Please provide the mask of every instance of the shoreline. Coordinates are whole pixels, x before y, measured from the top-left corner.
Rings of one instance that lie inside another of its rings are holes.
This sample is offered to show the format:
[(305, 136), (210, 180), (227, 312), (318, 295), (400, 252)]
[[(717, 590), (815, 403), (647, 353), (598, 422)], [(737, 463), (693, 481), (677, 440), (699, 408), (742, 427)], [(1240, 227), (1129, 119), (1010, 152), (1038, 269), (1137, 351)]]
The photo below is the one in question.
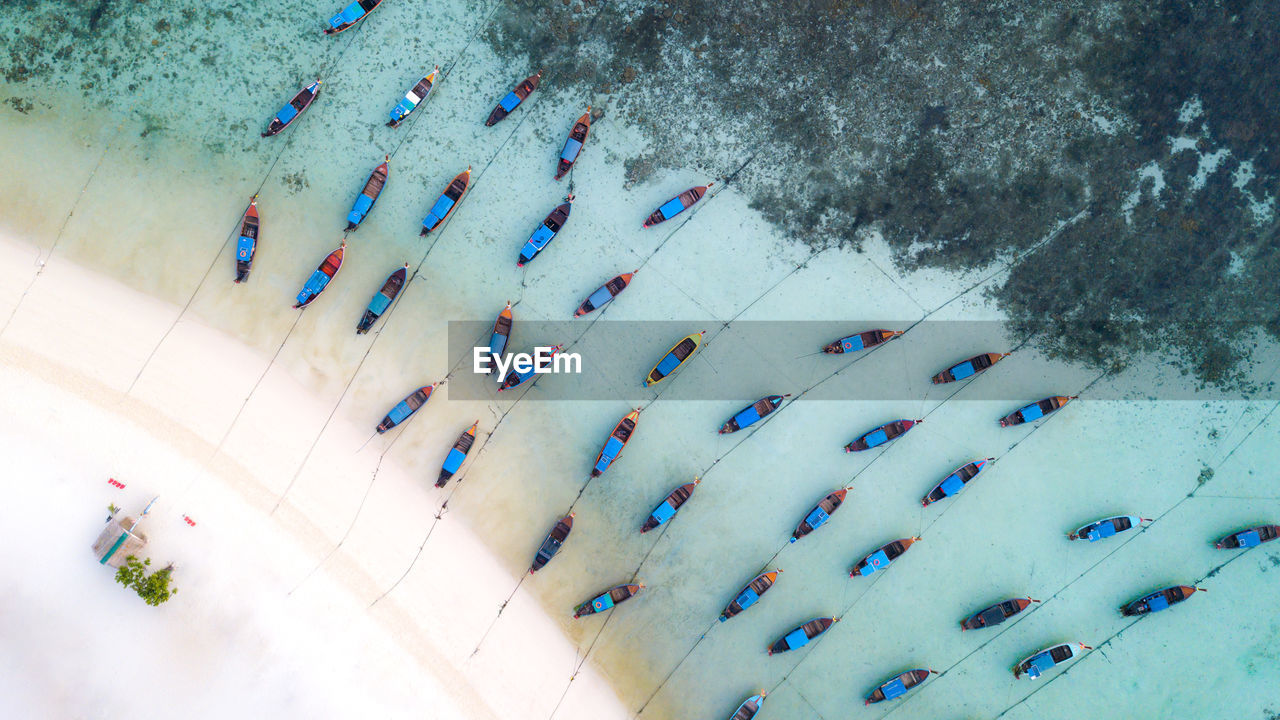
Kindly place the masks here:
[[(126, 492), (102, 495), (131, 513), (142, 494), (162, 496), (148, 528), (157, 563), (178, 555), (190, 534), (240, 534), (246, 527), (288, 546), (288, 557), (269, 567), (276, 592), (294, 589), (283, 603), (341, 605), (354, 624), (376, 623), (381, 641), (414, 660), (448, 694), (454, 717), (501, 718), (555, 701), (576, 660), (576, 648), (526, 590), (518, 590), (474, 660), (465, 657), (492, 620), (501, 601), (517, 580), (464, 523), (440, 522), (404, 583), (368, 612), (361, 612), (403, 572), (427, 527), (422, 511), (433, 512), (438, 501), (422, 482), (368, 449), (341, 463), (327, 463), (326, 450), (359, 444), (365, 435), (338, 414), (316, 443), (316, 452), (273, 518), (269, 513), (289, 478), (277, 470), (298, 463), (296, 435), (279, 444), (260, 434), (272, 416), (287, 417), (293, 408), (314, 409), (322, 404), (278, 368), (270, 369), (227, 438), (225, 452), (217, 453), (214, 421), (228, 411), (190, 392), (167, 370), (176, 357), (204, 358), (210, 384), (252, 381), (243, 375), (266, 358), (188, 315), (175, 327), (130, 396), (122, 396), (132, 376), (127, 365), (138, 365), (155, 342), (137, 343), (167, 326), (178, 309), (82, 268), (61, 256), (52, 258), (0, 342), (4, 382), (30, 388), (38, 395), (70, 394), (88, 406), (66, 414), (106, 413), (134, 435), (148, 436), (200, 473), (187, 481), (129, 470), (128, 463), (102, 468), (104, 476), (77, 479), (87, 489), (114, 473), (128, 478)], [(629, 715), (594, 666), (585, 666), (556, 717), (625, 717)], [(217, 580), (220, 570), (186, 559), (176, 575), (178, 587)], [(28, 266), (10, 260), (30, 256), (34, 247), (5, 236), (0, 242), (5, 266), (23, 271)], [(209, 601), (194, 588), (160, 610), (171, 617), (191, 610), (184, 601)], [(368, 492), (358, 523), (348, 498)], [(188, 513), (200, 523), (192, 530), (181, 521)], [(89, 307), (111, 308), (112, 312), (85, 312)], [(369, 480), (370, 464), (379, 468), (375, 480)], [(4, 297), (7, 317), (13, 298)], [(40, 302), (53, 295), (61, 302)]]

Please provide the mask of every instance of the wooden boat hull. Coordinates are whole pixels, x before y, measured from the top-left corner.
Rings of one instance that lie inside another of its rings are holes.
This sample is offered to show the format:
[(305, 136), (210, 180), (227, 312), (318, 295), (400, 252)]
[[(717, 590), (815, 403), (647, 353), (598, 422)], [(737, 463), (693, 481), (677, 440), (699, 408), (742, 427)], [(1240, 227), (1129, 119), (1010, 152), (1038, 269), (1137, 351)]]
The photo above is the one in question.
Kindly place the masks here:
[(850, 571), (850, 577), (867, 576), (879, 571), (883, 571), (894, 561), (907, 551), (920, 538), (915, 537), (896, 540), (883, 546), (870, 554), (857, 563)]
[(340, 269), (343, 261), (345, 246), (345, 240), (339, 248), (328, 255), (306, 282), (296, 298), (295, 309), (304, 308), (313, 302), (329, 285)]
[(805, 516), (791, 536), (789, 542), (793, 543), (800, 538), (809, 534), (829, 521), (831, 515), (842, 505), (845, 500), (850, 488), (843, 488), (828, 495)]
[(1192, 586), (1171, 586), (1144, 596), (1122, 606), (1121, 611), (1124, 616), (1137, 616), (1153, 613), (1166, 609), (1187, 599), (1200, 588)]
[(1135, 516), (1113, 516), (1089, 523), (1068, 534), (1069, 540), (1086, 540), (1090, 542), (1094, 542), (1108, 538), (1141, 525), (1142, 518)]
[(522, 248), (517, 261), (517, 266), (522, 267), (537, 256), (559, 233), (570, 214), (574, 197), (571, 193), (566, 199), (566, 202), (556, 207), (544, 220), (534, 232)]
[(1009, 354), (995, 353), (984, 353), (960, 362), (933, 376), (932, 380), (933, 384), (943, 384), (965, 379), (972, 377), (988, 369)]
[(437, 488), (443, 488), (448, 482), (460, 469), (474, 443), (478, 420), (458, 437), (445, 459), (435, 484)]
[(625, 584), (616, 586), (581, 604), (575, 610), (574, 618), (605, 612), (619, 604), (638, 595), (643, 588), (644, 584)]
[(839, 621), (839, 618), (825, 617), (811, 620), (794, 629), (772, 644), (768, 649), (768, 655), (785, 652), (803, 647), (812, 640), (824, 633), (835, 623)]
[(845, 446), (846, 452), (859, 452), (885, 445), (901, 436), (924, 421), (920, 419), (914, 420), (901, 419), (887, 423), (864, 434)]
[(697, 186), (689, 189), (669, 200), (649, 215), (643, 225), (644, 228), (648, 228), (668, 220), (697, 203), (714, 183), (710, 183), (705, 186)]
[(239, 283), (247, 281), (256, 251), (260, 228), (260, 220), (255, 195), (242, 217), (240, 232), (237, 242), (235, 283)]
[(261, 133), (261, 137), (267, 137), (277, 135), (301, 116), (312, 105), (322, 81), (318, 79), (297, 93), (282, 109), (271, 122), (265, 132)]
[(1280, 536), (1280, 525), (1262, 525), (1236, 532), (1222, 538), (1215, 543), (1215, 547), (1219, 549), (1245, 549), (1256, 546), (1262, 543), (1274, 540)]
[(617, 276), (607, 282), (591, 294), (578, 308), (574, 313), (574, 317), (581, 317), (601, 307), (611, 301), (629, 285), (636, 271)]
[(900, 674), (882, 684), (866, 697), (864, 705), (868, 705), (884, 701), (900, 698), (912, 689), (925, 681), (933, 671), (925, 669), (913, 669)]
[(881, 329), (876, 329), (863, 332), (834, 341), (823, 348), (823, 352), (827, 354), (841, 354), (855, 352), (879, 345), (903, 334), (904, 332)]
[(1075, 657), (1079, 650), (1088, 650), (1093, 649), (1081, 643), (1065, 643), (1046, 648), (1028, 657), (1014, 667), (1013, 673), (1016, 680), (1025, 674), (1032, 679), (1037, 679), (1046, 671), (1051, 668)]
[(331, 35), (340, 33), (355, 26), (366, 18), (370, 12), (375, 9), (381, 4), (382, 0), (357, 0), (348, 5), (340, 12), (328, 20), (328, 25), (324, 30), (324, 35)]
[(692, 482), (685, 484), (673, 490), (650, 514), (639, 531), (643, 534), (668, 522), (688, 500), (696, 487), (700, 483), (700, 479), (696, 479)]
[(469, 187), (471, 168), (468, 169), (454, 178), (432, 206), (423, 222), (423, 227), (420, 234), (424, 236), (441, 225), (454, 211)]
[(726, 422), (719, 430), (719, 434), (727, 434), (736, 432), (761, 420), (779, 407), (784, 399), (791, 395), (774, 395), (765, 397), (746, 407)]
[(741, 613), (754, 604), (773, 586), (782, 570), (776, 570), (763, 573), (757, 576), (744, 586), (730, 603), (726, 607), (719, 617), (719, 621), (722, 622)]
[(497, 104), (484, 124), (490, 127), (504, 119), (520, 105), (538, 86), (542, 72), (540, 69), (535, 75), (530, 76), (521, 82)]
[(603, 474), (619, 456), (632, 437), (638, 422), (639, 410), (633, 410), (617, 423), (613, 431), (598, 455), (596, 462), (591, 471), (591, 477), (597, 477)]
[(1076, 396), (1052, 396), (1023, 407), (999, 420), (1000, 427), (1008, 427), (1035, 421), (1059, 409), (1071, 400), (1076, 399)]
[(574, 513), (570, 513), (560, 519), (547, 536), (537, 552), (528, 573), (532, 574), (543, 568), (560, 550), (572, 530), (574, 519)]
[(762, 691), (757, 695), (751, 696), (742, 702), (728, 720), (752, 720), (760, 711), (767, 695), (766, 691)]
[(956, 469), (939, 483), (927, 494), (922, 499), (922, 506), (927, 506), (933, 503), (957, 494), (990, 463), (993, 462), (994, 458), (987, 458), (982, 460), (973, 461)]
[(393, 272), (387, 279), (378, 293), (374, 295), (356, 328), (357, 334), (365, 334), (373, 325), (387, 310), (394, 301), (403, 288), (407, 281), (409, 264), (405, 263), (403, 267)]
[(645, 387), (649, 387), (660, 382), (675, 373), (699, 348), (707, 331), (700, 332), (687, 336), (673, 346), (646, 376)]
[(488, 345), (490, 356), (484, 360), (482, 364), (487, 375), (497, 370), (497, 363), (493, 361), (493, 356), (499, 356), (505, 353), (513, 327), (514, 321), (511, 303), (508, 302), (505, 307), (496, 318)]
[(376, 429), (378, 434), (382, 434), (404, 422), (426, 404), (434, 390), (435, 384), (421, 387), (408, 395), (402, 401), (392, 408), (379, 424)]
[(376, 167), (369, 176), (364, 187), (354, 202), (352, 208), (347, 217), (347, 232), (357, 229), (375, 204), (385, 186), (389, 169), (389, 156), (388, 159)]
[(1037, 600), (1027, 597), (1006, 600), (991, 606), (961, 621), (961, 631), (979, 629), (1000, 624), (1009, 618), (1023, 611)]
[(439, 67), (435, 66), (432, 71), (418, 81), (392, 109), (389, 113), (388, 127), (396, 128), (402, 123), (423, 103), (427, 100), (434, 89)]
[(591, 119), (590, 106), (586, 112), (577, 119), (568, 136), (558, 159), (557, 169), (554, 180), (560, 180), (569, 173), (579, 156), (589, 134)]
[[(538, 374), (533, 367), (526, 372), (522, 372), (514, 368), (507, 373), (507, 375), (498, 389), (499, 392), (507, 390), (513, 389), (531, 380), (536, 380)], [(557, 344), (551, 347), (550, 358), (554, 359), (563, 349), (562, 345)]]

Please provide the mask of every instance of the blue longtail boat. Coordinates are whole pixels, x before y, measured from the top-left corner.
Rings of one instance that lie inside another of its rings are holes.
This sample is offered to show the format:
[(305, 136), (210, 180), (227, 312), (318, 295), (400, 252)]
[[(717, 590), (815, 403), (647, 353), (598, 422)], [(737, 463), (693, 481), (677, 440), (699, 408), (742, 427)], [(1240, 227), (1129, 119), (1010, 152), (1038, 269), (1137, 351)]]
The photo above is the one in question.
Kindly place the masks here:
[(641, 527), (640, 532), (645, 533), (662, 525), (673, 518), (683, 504), (688, 501), (697, 485), (700, 484), (700, 478), (696, 478), (691, 482), (680, 486), (671, 491), (661, 504), (654, 509)]
[(441, 225), (456, 208), (469, 186), (471, 171), (470, 165), (464, 172), (457, 175), (449, 184), (433, 205), (423, 222), (423, 227), (420, 234), (424, 236)]
[(405, 263), (403, 267), (393, 272), (387, 279), (378, 293), (374, 295), (357, 326), (357, 334), (365, 334), (389, 307), (401, 291), (406, 283), (409, 264)]
[(885, 569), (895, 560), (907, 551), (914, 543), (919, 541), (920, 537), (912, 537), (896, 540), (883, 546), (870, 554), (857, 563), (850, 571), (850, 577), (866, 576)]
[(1093, 648), (1078, 642), (1071, 642), (1057, 645), (1046, 648), (1028, 657), (1014, 667), (1013, 672), (1015, 679), (1019, 678), (1024, 674), (1031, 679), (1038, 679), (1046, 671), (1078, 655), (1080, 650), (1092, 650)]
[(907, 432), (915, 426), (922, 423), (922, 419), (912, 420), (902, 419), (887, 423), (860, 436), (844, 447), (846, 452), (858, 452), (884, 445), (894, 440)]
[(1078, 396), (1051, 396), (1021, 408), (999, 420), (1000, 427), (1008, 427), (1018, 425), (1037, 420), (1059, 409), (1072, 400), (1077, 399)]
[(322, 81), (318, 79), (301, 90), (285, 105), (271, 122), (265, 132), (261, 133), (261, 137), (275, 136), (296, 120), (303, 112), (309, 108), (318, 93)]
[(790, 651), (805, 646), (812, 640), (825, 632), (835, 623), (839, 622), (839, 617), (823, 617), (813, 619), (792, 630), (774, 643), (768, 649), (768, 655)]
[(927, 669), (912, 669), (898, 675), (882, 684), (874, 690), (865, 698), (864, 705), (868, 705), (886, 700), (896, 699), (904, 695), (913, 688), (924, 682), (934, 671)]
[(328, 286), (339, 270), (342, 264), (345, 250), (345, 239), (338, 249), (329, 254), (306, 282), (296, 298), (295, 309), (304, 308), (316, 299)]
[(645, 586), (642, 582), (638, 584), (625, 584), (616, 586), (581, 604), (575, 609), (574, 618), (578, 618), (587, 615), (602, 613), (639, 594)]
[(580, 317), (590, 313), (608, 303), (621, 292), (625, 290), (638, 270), (637, 270), (614, 277), (596, 290), (575, 310), (574, 317)]
[(636, 409), (627, 414), (617, 424), (599, 453), (596, 462), (591, 471), (591, 477), (598, 477), (606, 471), (617, 458), (632, 437), (637, 424), (640, 410)]
[(759, 694), (749, 697), (741, 703), (728, 720), (751, 720), (759, 713), (767, 694), (764, 690), (760, 690)]
[(1023, 611), (1032, 604), (1041, 602), (1031, 597), (1021, 597), (1006, 600), (991, 606), (967, 618), (960, 623), (962, 631), (990, 627), (1002, 623), (1009, 618)]
[(1068, 533), (1068, 539), (1073, 540), (1083, 539), (1094, 542), (1111, 537), (1119, 533), (1135, 527), (1140, 527), (1142, 522), (1150, 522), (1150, 519), (1133, 516), (1114, 516), (1095, 521), (1085, 525), (1072, 532)]
[(235, 282), (240, 283), (247, 280), (256, 251), (260, 228), (260, 221), (257, 206), (257, 197), (255, 193), (243, 216), (236, 248), (236, 271)]
[(737, 615), (756, 603), (776, 582), (778, 575), (784, 571), (779, 569), (762, 573), (754, 578), (745, 586), (739, 592), (720, 615), (719, 621), (723, 622), (732, 617)]
[(357, 0), (346, 6), (341, 12), (329, 19), (328, 25), (324, 30), (324, 35), (331, 35), (343, 32), (361, 22), (371, 12), (381, 4), (382, 0)]
[(560, 550), (572, 530), (575, 514), (571, 511), (569, 514), (561, 518), (546, 537), (537, 552), (529, 570), (529, 574), (535, 573), (547, 564)]
[(812, 509), (799, 524), (788, 542), (792, 543), (809, 534), (829, 521), (830, 517), (844, 502), (851, 487), (846, 487), (829, 494)]
[(853, 335), (834, 341), (823, 348), (823, 352), (827, 354), (839, 354), (855, 352), (878, 345), (903, 334), (903, 331), (896, 331), (881, 329), (875, 329)]
[(354, 202), (352, 208), (347, 217), (347, 232), (355, 230), (365, 218), (376, 202), (385, 185), (388, 176), (389, 166), (389, 155), (387, 155), (382, 163), (377, 166), (371, 173), (364, 187)]
[(1192, 586), (1171, 586), (1146, 595), (1122, 606), (1121, 611), (1124, 616), (1138, 616), (1160, 611), (1185, 600), (1198, 590), (1204, 593), (1205, 589)]
[(658, 383), (670, 376), (680, 368), (698, 350), (707, 331), (700, 331), (685, 337), (672, 347), (647, 375), (644, 384), (648, 387)]
[(522, 267), (537, 256), (556, 236), (567, 220), (571, 212), (574, 196), (571, 192), (565, 199), (565, 202), (553, 209), (533, 233), (521, 250), (517, 263), (517, 267)]
[(458, 472), (461, 467), (474, 443), (478, 420), (460, 435), (451, 448), (444, 461), (435, 486), (439, 488), (444, 487), (452, 476)]
[(785, 395), (773, 395), (764, 397), (737, 413), (720, 428), (719, 434), (726, 434), (736, 432), (757, 422), (778, 408), (784, 399), (790, 397), (790, 393)]
[(433, 384), (419, 388), (410, 394), (390, 410), (377, 427), (377, 433), (382, 434), (404, 422), (426, 404), (433, 392), (437, 384)]
[(1008, 356), (1008, 353), (984, 353), (958, 363), (935, 375), (932, 379), (933, 384), (943, 384), (965, 379), (973, 376), (986, 370), (1002, 359)]
[(541, 69), (535, 74), (530, 76), (517, 85), (514, 89), (504, 96), (493, 110), (484, 124), (491, 127), (502, 120), (525, 100), (538, 86), (542, 73)]
[(1262, 543), (1274, 540), (1280, 536), (1280, 525), (1262, 525), (1233, 533), (1222, 538), (1215, 543), (1216, 549), (1242, 549), (1254, 547)]
[(958, 468), (945, 478), (927, 494), (922, 499), (922, 506), (927, 506), (932, 503), (958, 494), (965, 486), (971, 480), (989, 463), (993, 462), (994, 458), (988, 458), (971, 462)]
[(512, 305), (509, 301), (496, 318), (488, 345), (489, 355), (481, 362), (486, 373), (493, 373), (497, 368), (497, 363), (492, 359), (505, 353), (513, 327), (514, 322), (512, 310)]
[[(531, 380), (535, 380), (539, 374), (537, 364), (540, 358), (535, 353), (533, 362), (526, 371), (521, 371), (513, 366), (497, 390), (500, 392), (517, 387)], [(563, 349), (562, 345), (558, 344), (550, 347), (550, 353), (540, 356), (550, 363)]]
[(432, 71), (418, 81), (392, 109), (389, 114), (390, 119), (386, 126), (394, 128), (398, 127), (419, 105), (425, 101), (434, 89), (439, 66), (437, 64)]
[(643, 228), (647, 228), (668, 220), (697, 203), (714, 183), (709, 183), (705, 186), (697, 186), (689, 189), (665, 203), (652, 213), (649, 216), (643, 224)]
[(591, 109), (589, 105), (586, 112), (578, 118), (571, 130), (559, 156), (555, 179), (559, 180), (569, 173), (580, 154), (589, 133), (591, 121)]

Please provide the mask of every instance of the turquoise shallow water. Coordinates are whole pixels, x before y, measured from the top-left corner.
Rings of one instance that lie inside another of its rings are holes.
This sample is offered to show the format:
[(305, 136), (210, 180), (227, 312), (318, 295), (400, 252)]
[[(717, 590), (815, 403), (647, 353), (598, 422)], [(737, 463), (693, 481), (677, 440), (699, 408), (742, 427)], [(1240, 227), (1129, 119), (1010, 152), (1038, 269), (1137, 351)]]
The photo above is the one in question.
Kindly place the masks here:
[[(524, 582), (614, 683), (625, 703), (651, 717), (724, 717), (751, 691), (770, 689), (762, 719), (841, 716), (1040, 717), (1087, 710), (1096, 717), (1154, 716), (1175, 705), (1201, 717), (1265, 717), (1280, 710), (1273, 643), (1279, 634), (1271, 598), (1278, 547), (1235, 554), (1211, 549), (1212, 538), (1280, 514), (1272, 471), (1280, 434), (1272, 401), (1124, 402), (1125, 380), (1055, 364), (1026, 349), (967, 385), (937, 391), (915, 369), (1018, 342), (995, 328), (975, 345), (948, 349), (910, 334), (860, 358), (794, 357), (817, 349), (760, 347), (760, 361), (776, 370), (740, 400), (677, 401), (683, 391), (735, 370), (741, 345), (728, 342), (747, 321), (824, 320), (906, 327), (918, 320), (999, 320), (981, 292), (998, 267), (968, 276), (898, 272), (883, 254), (812, 250), (770, 228), (730, 186), (676, 222), (641, 232), (639, 219), (678, 191), (733, 171), (743, 159), (729, 152), (718, 167), (690, 167), (627, 189), (623, 159), (644, 144), (643, 135), (610, 113), (616, 97), (571, 97), (548, 84), (498, 127), (482, 126), (490, 107), (533, 68), (502, 64), (475, 34), (504, 15), (503, 5), (441, 4), (429, 8), (389, 0), (366, 24), (333, 39), (319, 36), (319, 23), (336, 9), (303, 1), (279, 5), (257, 25), (199, 5), (103, 5), (97, 28), (83, 9), (51, 2), (3, 9), (9, 24), (43, 28), (30, 73), (7, 76), (1, 117), (4, 230), (150, 293), (251, 344), (348, 416), (371, 426), (408, 390), (446, 375), (461, 358), (449, 342), (449, 321), (489, 321), (506, 301), (518, 301), (515, 348), (544, 341), (520, 330), (522, 320), (564, 320), (584, 295), (612, 275), (641, 267), (635, 285), (608, 310), (607, 321), (665, 321), (711, 331), (713, 342), (645, 410), (633, 441), (607, 475), (583, 488), (591, 461), (614, 423), (639, 399), (537, 402), (436, 398), (387, 453), (430, 480), (457, 432), (479, 416), (484, 441), (449, 502), (520, 578), (545, 530), (572, 504), (579, 515), (571, 540), (549, 568)], [(513, 261), (525, 238), (568, 189), (550, 178), (564, 134), (588, 102), (604, 111), (572, 180), (578, 199), (566, 232), (521, 274)], [(393, 152), (389, 184), (366, 223), (348, 238), (348, 259), (333, 286), (300, 317), (287, 306), (312, 269), (340, 241), (344, 218), (371, 167)], [(1083, 393), (1081, 400), (1035, 428), (1001, 429), (993, 421), (1019, 405), (992, 390), (1006, 371), (1041, 381), (1039, 395)], [(260, 190), (263, 237), (250, 283), (233, 287), (230, 240), (247, 197)], [(1068, 639), (1099, 648), (1063, 673), (1014, 683), (1008, 667), (1042, 646)], [(376, 335), (355, 337), (353, 324), (386, 275), (405, 261), (420, 270)], [(1211, 593), (1131, 626), (1114, 608), (1146, 592), (1175, 583), (1202, 584)], [(419, 239), (420, 218), (449, 179), (470, 164), (475, 185), (446, 228)], [(1091, 519), (1127, 511), (1158, 519), (1148, 529), (1096, 544), (1067, 543), (1062, 534)], [(713, 430), (756, 395), (806, 392), (760, 428), (721, 438)], [(956, 621), (997, 600), (1024, 593), (1046, 602), (998, 629), (960, 634)], [(646, 592), (607, 617), (569, 621), (569, 609), (591, 594), (637, 574)], [(945, 671), (900, 702), (862, 711), (860, 698), (889, 676), (912, 666)], [(398, 131), (383, 127), (386, 111), (436, 63), (449, 72), (428, 104)], [(998, 459), (962, 496), (922, 510), (918, 498), (957, 465), (988, 455)], [(721, 626), (713, 620), (739, 587), (763, 568), (784, 567), (783, 579), (755, 609)], [(257, 135), (284, 101), (317, 74), (326, 82), (312, 110), (280, 136), (262, 141)], [(884, 450), (846, 456), (839, 448), (859, 434), (896, 417), (925, 417), (928, 422)], [(642, 371), (676, 339), (656, 330), (622, 347), (603, 347), (589, 329), (580, 341), (584, 356), (617, 352)], [(854, 490), (831, 524), (792, 547), (785, 540), (804, 513), (826, 493), (851, 484)], [(848, 566), (886, 541), (914, 535), (925, 539), (884, 574), (850, 580)], [(705, 480), (667, 530), (640, 536), (638, 525), (668, 491), (697, 475)], [(797, 624), (828, 613), (844, 620), (810, 648), (770, 658), (763, 649)], [(903, 385), (902, 397), (850, 401), (886, 376)], [(10, 308), (22, 288), (4, 288)]]

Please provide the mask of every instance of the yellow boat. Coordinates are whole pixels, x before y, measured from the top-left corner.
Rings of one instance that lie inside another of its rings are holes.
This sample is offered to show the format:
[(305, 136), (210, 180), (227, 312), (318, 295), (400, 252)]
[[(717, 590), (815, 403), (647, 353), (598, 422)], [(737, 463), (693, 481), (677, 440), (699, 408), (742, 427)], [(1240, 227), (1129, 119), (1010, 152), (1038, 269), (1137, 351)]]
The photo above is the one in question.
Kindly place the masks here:
[(677, 343), (647, 375), (645, 383), (646, 388), (656, 384), (672, 374), (694, 354), (702, 343), (706, 331), (701, 331), (684, 338)]

